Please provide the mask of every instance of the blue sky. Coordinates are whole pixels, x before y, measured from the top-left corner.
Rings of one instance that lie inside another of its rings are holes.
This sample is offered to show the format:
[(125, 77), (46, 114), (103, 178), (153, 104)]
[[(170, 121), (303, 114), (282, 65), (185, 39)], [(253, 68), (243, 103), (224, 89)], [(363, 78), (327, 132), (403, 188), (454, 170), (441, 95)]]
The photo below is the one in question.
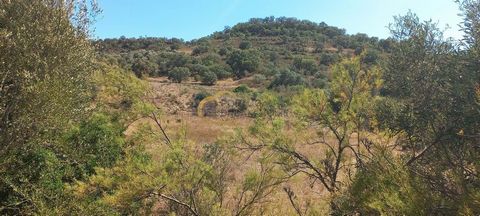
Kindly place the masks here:
[(199, 38), (224, 29), (225, 26), (232, 26), (239, 22), (244, 22), (253, 17), (282, 16), (306, 19), (316, 22), (325, 22), (330, 25), (345, 28), (349, 34), (361, 32), (373, 36), (384, 38), (389, 37), (389, 32), (386, 26), (393, 21), (393, 15), (406, 14), (410, 9), (422, 19), (431, 19), (438, 22), (442, 28), (449, 24), (450, 28), (446, 30), (446, 35), (460, 39), (461, 35), (458, 31), (458, 23), (462, 20), (458, 16), (459, 10), (453, 0), (99, 0), (103, 12), (97, 19), (95, 35), (99, 38), (152, 36), (153, 37), (175, 37), (187, 40)]

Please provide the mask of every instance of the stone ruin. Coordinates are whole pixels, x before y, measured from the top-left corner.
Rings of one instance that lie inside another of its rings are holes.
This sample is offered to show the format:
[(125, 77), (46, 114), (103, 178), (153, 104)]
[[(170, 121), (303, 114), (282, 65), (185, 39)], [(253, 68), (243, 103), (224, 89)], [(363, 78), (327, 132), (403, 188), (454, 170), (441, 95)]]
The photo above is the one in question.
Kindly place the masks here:
[(197, 115), (202, 117), (205, 116), (216, 117), (220, 117), (238, 115), (245, 111), (246, 106), (244, 100), (232, 93), (228, 92), (222, 92), (215, 95), (210, 96), (202, 100), (199, 104), (197, 108)]

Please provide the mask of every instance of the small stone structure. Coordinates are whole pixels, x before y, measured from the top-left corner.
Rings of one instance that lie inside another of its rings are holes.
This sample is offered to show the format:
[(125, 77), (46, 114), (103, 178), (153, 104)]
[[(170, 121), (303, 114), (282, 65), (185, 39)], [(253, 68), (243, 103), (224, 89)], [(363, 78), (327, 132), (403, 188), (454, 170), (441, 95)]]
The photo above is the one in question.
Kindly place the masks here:
[(221, 116), (219, 117), (230, 115), (234, 115), (238, 114), (243, 111), (244, 107), (244, 102), (242, 102), (242, 98), (239, 97), (233, 93), (229, 92), (220, 92), (212, 96), (207, 97), (200, 102), (197, 108), (197, 115), (202, 117), (205, 116)]
[(208, 100), (210, 101), (206, 101), (203, 107), (203, 109), (200, 109), (198, 113), (199, 113), (199, 116), (216, 116), (217, 114), (217, 101), (215, 100)]

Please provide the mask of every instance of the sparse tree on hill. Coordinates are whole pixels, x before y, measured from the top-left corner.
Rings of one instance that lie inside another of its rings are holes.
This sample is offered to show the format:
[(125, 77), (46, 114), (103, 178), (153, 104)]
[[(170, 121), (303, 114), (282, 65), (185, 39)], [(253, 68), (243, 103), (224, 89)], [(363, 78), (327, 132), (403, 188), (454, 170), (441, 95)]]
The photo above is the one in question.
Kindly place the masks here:
[(237, 78), (242, 78), (246, 76), (247, 72), (253, 72), (258, 68), (260, 63), (260, 59), (256, 52), (252, 52), (254, 51), (235, 50), (229, 55), (227, 59), (227, 63), (230, 65), (234, 72)]
[(217, 79), (217, 75), (213, 72), (209, 70), (201, 74), (201, 80), (202, 84), (209, 85), (214, 85), (216, 83)]
[(251, 46), (252, 46), (250, 42), (246, 41), (242, 41), (239, 46), (240, 49), (245, 50), (251, 48)]
[(176, 67), (168, 73), (168, 78), (174, 82), (180, 83), (188, 79), (191, 74), (190, 71), (190, 69), (186, 67)]

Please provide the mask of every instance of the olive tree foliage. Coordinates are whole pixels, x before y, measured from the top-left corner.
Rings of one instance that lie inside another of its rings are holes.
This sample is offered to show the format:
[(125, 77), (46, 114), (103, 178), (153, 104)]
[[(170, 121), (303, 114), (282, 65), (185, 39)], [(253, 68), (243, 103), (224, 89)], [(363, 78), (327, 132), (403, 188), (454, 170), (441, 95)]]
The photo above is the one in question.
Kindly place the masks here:
[[(260, 97), (258, 105), (259, 115), (249, 133), (237, 144), (237, 148), (263, 152), (274, 157), (273, 161), (283, 170), (286, 178), (300, 174), (308, 176), (313, 185), (317, 183), (332, 195), (337, 193), (346, 186), (348, 177), (354, 174), (355, 168), (364, 164), (370, 149), (368, 145), (371, 134), (370, 130), (372, 113), (372, 102), (376, 96), (371, 94), (381, 86), (381, 72), (376, 66), (365, 70), (360, 61), (360, 56), (345, 60), (333, 67), (332, 73), (333, 77), (331, 89), (327, 90), (315, 89), (307, 89), (298, 95), (294, 96), (289, 113), (279, 112), (281, 104), (277, 97), (268, 94)], [(305, 151), (305, 149), (322, 149), (318, 152)], [(295, 126), (292, 130), (288, 130), (288, 124)], [(315, 135), (310, 134), (313, 128)]]
[(43, 198), (55, 196), (61, 187), (62, 174), (55, 151), (60, 135), (86, 115), (93, 90), (88, 80), (94, 65), (94, 55), (88, 39), (90, 34), (89, 25), (98, 10), (95, 1), (19, 0), (0, 0), (0, 174), (0, 188), (2, 196), (0, 198), (0, 214), (16, 214), (40, 211), (46, 203)]
[[(480, 27), (480, 5), (478, 1), (472, 0), (455, 0), (459, 5), (462, 12), (462, 15), (464, 19), (461, 26), (465, 34), (463, 40), (464, 44), (469, 48), (469, 51), (473, 52), (476, 56), (480, 55), (480, 42), (479, 44), (480, 37), (480, 33), (478, 30)], [(478, 64), (478, 57), (477, 62)]]
[(416, 15), (410, 13), (405, 16), (396, 17), (395, 22), (391, 27), (394, 42), (391, 47), (391, 54), (387, 60), (384, 75), (385, 81), (384, 96), (375, 106), (379, 126), (396, 134), (400, 155), (387, 151), (379, 151), (358, 172), (348, 190), (334, 201), (340, 208), (334, 213), (340, 215), (360, 214), (371, 215), (383, 214), (406, 215), (475, 215), (480, 213), (479, 173), (479, 153), (478, 148), (480, 109), (478, 84), (480, 75), (478, 69), (478, 29), (480, 6), (479, 1), (458, 1), (464, 16), (463, 28), (465, 35), (460, 47), (456, 47), (455, 42), (448, 39), (444, 39), (442, 33), (432, 21), (421, 22)]
[(180, 83), (187, 80), (191, 74), (190, 69), (186, 67), (176, 67), (168, 73), (168, 78), (174, 82), (179, 83)]
[[(14, 1), (2, 0), (0, 6), (0, 92), (0, 113), (1, 117), (0, 124), (0, 155), (41, 136), (53, 134), (58, 130), (62, 130), (68, 122), (81, 118), (83, 112), (85, 112), (90, 89), (87, 79), (92, 70), (93, 52), (87, 39), (88, 33), (88, 24), (91, 14), (85, 1), (56, 1), (52, 0), (34, 1)], [(70, 20), (74, 20), (74, 26)]]
[(287, 69), (282, 70), (276, 74), (274, 78), (270, 84), (269, 88), (273, 88), (281, 86), (287, 86), (304, 85), (305, 82), (302, 76), (296, 73)]
[(61, 134), (49, 145), (27, 145), (28, 149), (15, 151), (9, 155), (11, 159), (5, 167), (1, 177), (0, 191), (2, 195), (0, 213), (5, 214), (32, 214), (49, 215), (54, 213), (61, 215), (67, 214), (82, 215), (113, 215), (113, 210), (107, 208), (100, 203), (89, 203), (72, 195), (67, 186), (75, 181), (88, 179), (91, 175), (96, 174), (99, 168), (110, 168), (125, 160), (129, 147), (129, 143), (124, 134), (126, 127), (139, 118), (151, 113), (154, 109), (153, 105), (144, 100), (150, 88), (146, 82), (135, 77), (131, 72), (100, 62), (92, 77), (92, 81), (95, 87), (95, 93), (92, 103), (92, 112), (84, 116), (81, 122), (74, 124)]
[(209, 70), (208, 70), (202, 74), (201, 75), (201, 80), (202, 84), (209, 85), (214, 85), (218, 79), (216, 74), (213, 72)]
[(227, 58), (227, 64), (229, 64), (237, 78), (239, 78), (239, 79), (244, 77), (249, 73), (253, 72), (257, 70), (260, 64), (260, 57), (259, 57), (257, 52), (250, 50), (234, 50)]
[(480, 182), (478, 177), (479, 161), (480, 155), (476, 146), (478, 144), (480, 115), (478, 102), (476, 98), (479, 77), (478, 68), (478, 58), (474, 57), (477, 50), (479, 6), (479, 1), (462, 1), (460, 4), (465, 14), (464, 29), (466, 36), (464, 41), (466, 45), (462, 48), (457, 48), (453, 42), (448, 39), (444, 39), (442, 33), (432, 21), (421, 22), (416, 15), (410, 13), (405, 16), (396, 17), (395, 22), (391, 27), (393, 37), (396, 42), (392, 48), (392, 54), (388, 59), (385, 71), (385, 99), (379, 103), (378, 118), (383, 126), (400, 135), (403, 139), (399, 143), (404, 151), (405, 164), (428, 185), (431, 197), (441, 198), (432, 200), (430, 212), (447, 212), (451, 214), (478, 214), (480, 208), (478, 204), (479, 196), (478, 186)]

